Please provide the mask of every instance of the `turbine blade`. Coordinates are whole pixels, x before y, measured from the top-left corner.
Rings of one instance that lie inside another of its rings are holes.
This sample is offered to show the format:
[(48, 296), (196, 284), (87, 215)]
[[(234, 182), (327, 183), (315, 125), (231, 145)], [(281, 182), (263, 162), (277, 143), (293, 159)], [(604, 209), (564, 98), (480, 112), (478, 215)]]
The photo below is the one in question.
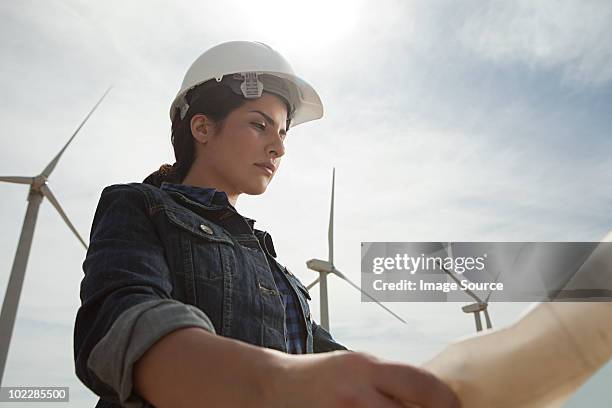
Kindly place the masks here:
[(354, 283), (338, 270), (334, 267), (332, 272), (348, 283), (356, 289), (372, 300), (377, 304), (388, 312), (402, 322), (406, 324), (407, 322), (388, 308), (381, 303), (379, 301), (363, 290), (357, 285)]
[(45, 184), (41, 186), (41, 190), (43, 194), (51, 203), (54, 206), (73, 233), (76, 235), (77, 239), (81, 242), (85, 249), (88, 249), (87, 245), (79, 234), (76, 229), (68, 218), (56, 198), (55, 198), (48, 185)]
[[(485, 303), (489, 304), (488, 303), (489, 299), (493, 292), (493, 290), (491, 289), (488, 294), (486, 298), (485, 299)], [(499, 277), (500, 277), (503, 271), (504, 270), (500, 270), (500, 271), (497, 275), (495, 279), (494, 284), (495, 284), (499, 281)]]
[(31, 184), (35, 178), (31, 177), (13, 176), (0, 176), (0, 181), (11, 182), (9, 183), (27, 184)]
[(317, 277), (313, 282), (306, 286), (307, 289), (309, 290), (320, 281), (320, 277)]
[[(471, 297), (477, 302), (481, 304), (484, 303), (475, 293), (468, 289), (464, 289), (463, 291)], [(453, 273), (448, 270), (440, 263), (440, 265), (446, 274), (447, 273), (458, 285), (462, 285), (461, 284), (460, 280), (456, 277), (455, 277)]]
[(450, 258), (454, 258), (453, 255), (452, 242), (448, 242), (447, 248), (447, 252)]
[(63, 153), (75, 137), (82, 127), (99, 105), (108, 93), (112, 88), (111, 85), (106, 91), (78, 127), (68, 141), (55, 157), (51, 161), (46, 167), (41, 174), (47, 177), (49, 177)]
[(476, 327), (477, 332), (483, 331), (482, 330), (482, 325), (481, 321), (480, 312), (474, 312)]
[(332, 180), (332, 187), (331, 200), (330, 213), (328, 233), (328, 257), (329, 263), (333, 266), (334, 262), (333, 251), (333, 232), (334, 210), (334, 201), (335, 179), (335, 167), (333, 167)]
[(492, 326), (490, 316), (486, 307), (484, 310), (484, 314), (486, 322), (487, 327), (488, 329), (492, 329)]

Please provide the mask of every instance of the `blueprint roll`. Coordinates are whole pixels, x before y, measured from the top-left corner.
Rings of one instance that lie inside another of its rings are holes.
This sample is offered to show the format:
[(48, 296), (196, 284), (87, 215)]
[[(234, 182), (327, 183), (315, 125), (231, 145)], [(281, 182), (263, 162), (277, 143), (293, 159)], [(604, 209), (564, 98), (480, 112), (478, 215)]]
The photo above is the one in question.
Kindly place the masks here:
[[(450, 345), (441, 353), (425, 364), (425, 368), (446, 382), (457, 394), (466, 408), (561, 407), (582, 384), (612, 358), (612, 301), (594, 302), (559, 302), (539, 303), (532, 306), (523, 317), (511, 326), (471, 337)], [(597, 279), (600, 285), (609, 285), (612, 281), (612, 252), (603, 241), (585, 262), (579, 273)], [(604, 241), (610, 240), (608, 235)]]

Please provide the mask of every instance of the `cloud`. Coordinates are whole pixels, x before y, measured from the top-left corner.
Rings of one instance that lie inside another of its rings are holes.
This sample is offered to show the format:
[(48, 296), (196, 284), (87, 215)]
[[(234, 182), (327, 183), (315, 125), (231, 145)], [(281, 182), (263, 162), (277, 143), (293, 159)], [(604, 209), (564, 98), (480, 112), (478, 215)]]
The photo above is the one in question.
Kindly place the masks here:
[(461, 43), (478, 57), (497, 63), (505, 64), (520, 63), (530, 68), (551, 71), (559, 70), (570, 84), (581, 86), (602, 86), (607, 84), (612, 78), (612, 29), (609, 23), (612, 17), (612, 7), (608, 1), (536, 1), (523, 0), (515, 2), (495, 1), (482, 4), (472, 9), (458, 33)]

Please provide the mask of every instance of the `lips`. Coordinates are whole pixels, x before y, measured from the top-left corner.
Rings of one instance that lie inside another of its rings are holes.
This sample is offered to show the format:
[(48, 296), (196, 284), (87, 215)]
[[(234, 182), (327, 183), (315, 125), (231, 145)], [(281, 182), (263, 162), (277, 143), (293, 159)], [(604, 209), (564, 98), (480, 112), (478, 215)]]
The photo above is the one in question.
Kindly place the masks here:
[(269, 162), (264, 162), (260, 163), (256, 163), (255, 165), (269, 169), (271, 173), (274, 173), (276, 169), (276, 166), (273, 164)]

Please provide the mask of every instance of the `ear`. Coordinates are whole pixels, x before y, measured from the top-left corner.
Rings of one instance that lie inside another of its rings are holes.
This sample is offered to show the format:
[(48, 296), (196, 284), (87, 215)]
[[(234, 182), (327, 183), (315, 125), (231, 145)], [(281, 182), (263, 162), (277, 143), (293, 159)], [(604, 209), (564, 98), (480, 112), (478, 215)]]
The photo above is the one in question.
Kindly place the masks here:
[(211, 119), (209, 119), (206, 115), (202, 114), (197, 114), (192, 117), (190, 123), (191, 133), (196, 141), (203, 144), (207, 143), (213, 133), (214, 127)]

